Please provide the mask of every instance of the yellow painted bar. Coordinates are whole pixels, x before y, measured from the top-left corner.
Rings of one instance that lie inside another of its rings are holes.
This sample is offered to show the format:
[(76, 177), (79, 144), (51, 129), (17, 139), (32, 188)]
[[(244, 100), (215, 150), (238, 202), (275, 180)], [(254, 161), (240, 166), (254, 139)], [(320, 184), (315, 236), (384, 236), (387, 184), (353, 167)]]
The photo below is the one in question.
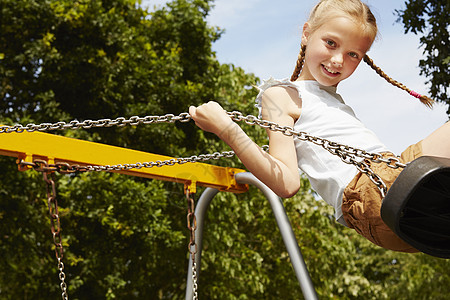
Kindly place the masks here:
[[(129, 164), (169, 160), (171, 157), (154, 154), (113, 146), (70, 138), (39, 132), (27, 132), (19, 133), (14, 132), (0, 134), (0, 155), (12, 156), (27, 162), (33, 162), (33, 159), (43, 159), (49, 161), (49, 163), (66, 162), (70, 164), (89, 165), (106, 165)], [(186, 163), (179, 165), (125, 170), (111, 171), (123, 174), (167, 181), (183, 183), (192, 186), (196, 185), (215, 188), (220, 190), (236, 193), (248, 191), (248, 186), (236, 183), (234, 174), (245, 171), (241, 169), (222, 167), (201, 163)]]

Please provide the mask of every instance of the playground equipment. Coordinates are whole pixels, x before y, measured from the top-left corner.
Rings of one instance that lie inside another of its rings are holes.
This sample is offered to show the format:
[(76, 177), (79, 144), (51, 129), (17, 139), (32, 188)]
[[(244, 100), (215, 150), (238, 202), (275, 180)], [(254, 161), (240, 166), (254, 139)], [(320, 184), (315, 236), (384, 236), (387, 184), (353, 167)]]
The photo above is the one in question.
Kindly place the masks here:
[(423, 156), (413, 161), (403, 170), (392, 185), (383, 201), (381, 209), (381, 214), (384, 221), (398, 236), (417, 249), (430, 255), (445, 258), (450, 258), (450, 159)]
[[(133, 117), (128, 120), (124, 119), (77, 122), (33, 125), (0, 126), (0, 154), (14, 156), (19, 159), (19, 168), (23, 170), (31, 168), (44, 172), (109, 171), (138, 176), (185, 183), (188, 202), (188, 227), (191, 232), (189, 247), (191, 256), (190, 261), (193, 276), (188, 276), (188, 286), (185, 299), (197, 299), (197, 268), (200, 263), (201, 241), (205, 211), (217, 191), (244, 192), (247, 184), (254, 184), (264, 193), (270, 202), (302, 290), (306, 299), (317, 299), (316, 295), (295, 238), (280, 199), (263, 184), (251, 175), (240, 169), (216, 167), (198, 162), (235, 155), (231, 152), (226, 152), (182, 158), (173, 158), (56, 136), (32, 131), (39, 131), (133, 125), (179, 121), (184, 122), (189, 121), (189, 114), (183, 113), (178, 116), (170, 115), (159, 117)], [(343, 162), (354, 165), (359, 171), (367, 175), (378, 188), (384, 199), (381, 211), (383, 219), (396, 234), (417, 249), (427, 254), (443, 258), (450, 258), (450, 159), (427, 157), (422, 157), (406, 165), (401, 163), (396, 157), (384, 158), (380, 155), (337, 143), (302, 132), (293, 131), (293, 128), (258, 119), (253, 116), (244, 116), (239, 112), (233, 112), (228, 114), (234, 120), (280, 132), (288, 136), (315, 144), (340, 157)], [(390, 168), (405, 168), (389, 190), (381, 178), (371, 170), (368, 161), (387, 164)], [(197, 184), (208, 187), (200, 199), (196, 211), (189, 195), (194, 192)], [(183, 165), (188, 162), (196, 162), (184, 170)], [(145, 163), (128, 163), (131, 161), (148, 161)], [(62, 267), (58, 258), (61, 279)], [(66, 149), (77, 149), (68, 154)], [(168, 168), (154, 168), (168, 165), (172, 167)], [(83, 165), (69, 165), (76, 162)], [(53, 197), (49, 192), (49, 199)]]
[[(48, 187), (48, 196), (53, 235), (63, 298), (68, 300), (67, 285), (65, 281), (64, 266), (62, 262), (63, 252), (61, 242), (57, 202), (56, 201), (55, 184), (50, 175), (55, 171), (65, 173), (95, 171), (107, 171), (159, 180), (183, 183), (187, 194), (188, 204), (188, 228), (191, 234), (189, 243), (190, 257), (187, 280), (186, 299), (197, 299), (197, 282), (202, 242), (203, 222), (207, 208), (213, 197), (220, 191), (239, 193), (246, 192), (249, 184), (253, 184), (261, 190), (270, 202), (293, 267), (303, 293), (306, 299), (318, 299), (296, 239), (280, 198), (252, 175), (244, 170), (235, 168), (220, 167), (199, 162), (222, 157), (229, 157), (235, 155), (232, 151), (182, 158), (175, 158), (75, 139), (39, 132), (29, 132), (25, 130), (19, 134), (12, 132), (8, 134), (0, 134), (0, 155), (17, 157), (19, 170), (24, 171), (34, 169), (42, 172)], [(189, 194), (195, 193), (197, 185), (208, 188), (201, 194), (194, 214), (194, 204)], [(129, 164), (130, 161), (144, 163)], [(171, 166), (167, 168), (160, 168), (164, 166)]]
[[(285, 245), (288, 252), (291, 263), (302, 290), (304, 298), (307, 300), (319, 299), (318, 298), (300, 250), (299, 245), (296, 239), (282, 202), (278, 196), (264, 184), (260, 181), (252, 174), (248, 172), (242, 172), (235, 175), (237, 182), (243, 184), (251, 184), (260, 189), (269, 201)], [(189, 269), (191, 269), (195, 260), (198, 270), (200, 269), (204, 221), (207, 209), (214, 197), (219, 191), (213, 188), (207, 188), (202, 194), (197, 203), (195, 213), (197, 220), (197, 228), (195, 238), (195, 243), (197, 246), (197, 251), (194, 256), (190, 255)], [(193, 299), (193, 277), (188, 273), (187, 279), (186, 300)]]
[[(52, 167), (51, 171), (60, 171), (68, 173), (78, 171), (108, 171), (135, 176), (181, 183), (191, 182), (193, 187), (196, 185), (215, 188), (232, 192), (245, 192), (247, 187), (236, 183), (233, 175), (238, 172), (244, 172), (244, 170), (214, 166), (199, 162), (204, 160), (235, 155), (230, 151), (213, 154), (180, 159), (102, 144), (39, 132), (24, 132), (20, 134), (0, 134), (0, 155), (17, 157), (18, 161), (22, 162), (19, 166), (21, 170), (31, 169), (35, 165), (34, 160), (38, 159), (47, 161)], [(171, 168), (160, 168), (166, 165), (177, 165)], [(131, 165), (130, 162), (145, 162)], [(194, 164), (185, 164), (188, 162), (197, 162)]]

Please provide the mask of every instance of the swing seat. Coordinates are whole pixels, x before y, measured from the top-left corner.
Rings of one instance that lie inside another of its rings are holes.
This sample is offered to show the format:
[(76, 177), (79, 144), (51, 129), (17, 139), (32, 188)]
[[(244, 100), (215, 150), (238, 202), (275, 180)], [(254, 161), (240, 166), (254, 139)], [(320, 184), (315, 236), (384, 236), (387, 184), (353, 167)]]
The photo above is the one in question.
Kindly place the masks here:
[(386, 194), (381, 207), (381, 215), (384, 222), (403, 240), (421, 252), (434, 256), (444, 258), (450, 258), (450, 159), (427, 156), (423, 156), (411, 162), (400, 174)]

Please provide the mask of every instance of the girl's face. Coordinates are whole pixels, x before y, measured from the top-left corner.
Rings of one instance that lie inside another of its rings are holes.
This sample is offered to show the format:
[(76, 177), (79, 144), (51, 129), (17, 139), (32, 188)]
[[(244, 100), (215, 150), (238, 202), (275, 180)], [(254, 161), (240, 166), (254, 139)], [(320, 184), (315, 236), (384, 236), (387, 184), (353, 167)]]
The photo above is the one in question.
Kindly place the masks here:
[(373, 42), (373, 37), (364, 32), (363, 28), (358, 24), (345, 17), (334, 17), (313, 32), (312, 33), (308, 22), (303, 27), (302, 43), (307, 46), (305, 56), (304, 66), (298, 80), (314, 80), (325, 86), (336, 86), (341, 81), (349, 77), (355, 70)]

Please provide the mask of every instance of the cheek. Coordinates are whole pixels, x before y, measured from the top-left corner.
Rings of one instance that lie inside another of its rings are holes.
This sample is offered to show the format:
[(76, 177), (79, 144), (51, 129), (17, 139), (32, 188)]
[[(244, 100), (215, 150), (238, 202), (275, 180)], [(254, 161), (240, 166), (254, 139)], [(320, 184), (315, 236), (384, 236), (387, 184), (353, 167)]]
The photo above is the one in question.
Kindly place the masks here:
[(354, 63), (352, 64), (348, 64), (345, 66), (345, 70), (342, 73), (344, 77), (344, 79), (349, 78), (354, 72), (359, 64), (358, 63)]
[(360, 62), (361, 61), (356, 61), (352, 59), (350, 59), (345, 63), (346, 69), (346, 70), (349, 74), (350, 75), (355, 71), (358, 66)]
[(308, 61), (315, 63), (319, 63), (327, 57), (327, 55), (326, 50), (323, 49), (319, 47), (311, 47), (306, 53), (305, 59)]

